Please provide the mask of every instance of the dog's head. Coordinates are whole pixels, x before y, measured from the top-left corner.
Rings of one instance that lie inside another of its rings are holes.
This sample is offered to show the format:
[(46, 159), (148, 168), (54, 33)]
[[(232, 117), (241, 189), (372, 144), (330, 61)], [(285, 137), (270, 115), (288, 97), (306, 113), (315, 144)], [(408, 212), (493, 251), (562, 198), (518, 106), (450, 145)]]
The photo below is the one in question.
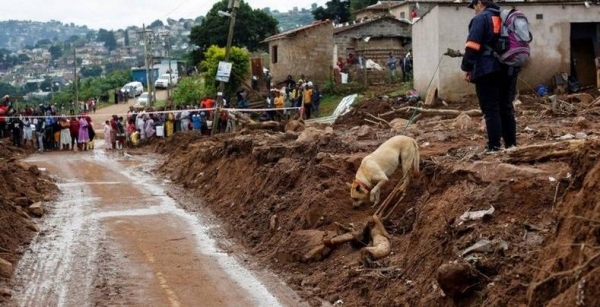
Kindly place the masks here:
[(353, 207), (356, 208), (360, 206), (364, 203), (369, 202), (370, 191), (368, 190), (366, 186), (355, 180), (355, 181), (351, 183), (347, 183), (347, 185), (350, 189), (350, 195), (352, 199), (353, 203)]

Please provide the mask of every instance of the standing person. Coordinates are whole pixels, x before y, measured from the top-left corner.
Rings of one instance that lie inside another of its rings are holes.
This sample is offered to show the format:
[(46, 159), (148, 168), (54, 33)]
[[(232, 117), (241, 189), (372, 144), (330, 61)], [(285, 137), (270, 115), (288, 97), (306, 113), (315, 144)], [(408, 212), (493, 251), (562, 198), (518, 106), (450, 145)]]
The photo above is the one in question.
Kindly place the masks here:
[(268, 92), (270, 92), (271, 88), (271, 85), (272, 77), (269, 71), (267, 71), (265, 75), (265, 83), (267, 91)]
[(172, 137), (170, 136), (174, 135), (174, 130), (175, 124), (174, 126), (175, 121), (175, 117), (173, 113), (172, 112), (168, 112), (166, 118), (165, 127), (166, 137)]
[(61, 149), (64, 150), (69, 150), (69, 146), (71, 145), (72, 141), (70, 130), (70, 123), (66, 116), (67, 115), (62, 115), (59, 121), (60, 127), (61, 128), (60, 135), (60, 141)]
[(312, 101), (312, 105), (315, 116), (315, 118), (318, 118), (319, 116), (319, 111), (321, 99), (321, 93), (319, 88), (318, 85), (314, 85), (313, 88)]
[(110, 123), (110, 140), (112, 144), (112, 149), (116, 149), (117, 136), (116, 136), (118, 132), (118, 117), (117, 115), (113, 115), (112, 118), (109, 123)]
[(117, 139), (116, 145), (116, 149), (118, 150), (122, 150), (123, 148), (123, 144), (125, 144), (126, 140), (126, 133), (124, 121), (123, 117), (118, 117), (117, 124), (117, 128), (116, 141)]
[(396, 67), (397, 59), (393, 56), (391, 52), (390, 52), (387, 59), (386, 64), (390, 70), (390, 77), (391, 83), (393, 83), (395, 79), (396, 71)]
[(407, 82), (410, 81), (411, 78), (412, 66), (410, 59), (407, 54), (407, 56), (403, 58), (401, 64), (401, 68), (403, 76), (403, 82)]
[(79, 128), (79, 122), (75, 117), (71, 117), (69, 131), (70, 129), (71, 139), (71, 149), (74, 151), (77, 144), (78, 144), (78, 140)]
[(25, 117), (23, 121), (24, 125), (24, 129), (23, 133), (24, 139), (24, 145), (27, 145), (28, 140), (32, 146), (30, 147), (34, 147), (33, 134), (34, 126), (32, 123), (31, 119), (29, 117)]
[(14, 117), (13, 117), (10, 124), (12, 132), (12, 134), (13, 146), (17, 147), (21, 147), (22, 145), (22, 132), (24, 128), (24, 124), (22, 120), (20, 118)]
[(88, 143), (90, 142), (89, 135), (88, 127), (88, 123), (84, 116), (80, 116), (79, 121), (79, 127), (80, 127), (78, 136), (77, 141), (78, 139), (78, 148), (81, 152), (81, 150), (87, 151), (88, 147)]
[(303, 94), (302, 101), (303, 99), (303, 105), (305, 117), (305, 119), (310, 119), (312, 106), (312, 102), (313, 92), (311, 88), (310, 88), (308, 84), (306, 84), (305, 87)]
[(112, 142), (111, 136), (112, 138), (111, 125), (108, 120), (104, 122), (103, 129), (105, 141), (105, 149), (108, 150), (112, 149)]
[(41, 118), (34, 119), (34, 121), (38, 121), (35, 124), (35, 132), (37, 140), (38, 149), (39, 153), (44, 151), (44, 142), (45, 126), (45, 122), (46, 121)]
[(512, 101), (514, 100), (518, 68), (508, 66), (503, 64), (496, 58), (492, 49), (500, 35), (501, 25), (501, 19), (499, 15), (499, 6), (489, 0), (472, 0), (468, 7), (474, 10), (476, 15), (469, 24), (469, 32), (461, 67), (465, 74), (465, 81), (474, 83), (480, 107), (484, 115), (487, 131), (488, 141), (485, 152), (493, 152), (500, 149), (502, 138), (506, 149), (516, 145), (516, 123)]

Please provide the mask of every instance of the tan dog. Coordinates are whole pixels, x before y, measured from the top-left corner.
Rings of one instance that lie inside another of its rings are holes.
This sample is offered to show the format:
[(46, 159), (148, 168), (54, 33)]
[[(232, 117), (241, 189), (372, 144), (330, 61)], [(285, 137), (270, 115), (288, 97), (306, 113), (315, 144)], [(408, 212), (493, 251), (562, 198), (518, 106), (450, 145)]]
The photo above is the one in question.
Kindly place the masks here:
[(383, 185), (390, 180), (388, 177), (394, 173), (398, 166), (401, 159), (403, 173), (402, 184), (400, 188), (403, 192), (407, 187), (409, 182), (411, 167), (413, 176), (418, 176), (420, 160), (418, 145), (413, 138), (405, 136), (394, 136), (379, 146), (375, 151), (364, 158), (356, 174), (354, 182), (347, 185), (351, 188), (350, 193), (353, 202), (353, 206), (356, 207), (369, 200), (374, 206), (378, 204), (380, 200), (380, 192)]

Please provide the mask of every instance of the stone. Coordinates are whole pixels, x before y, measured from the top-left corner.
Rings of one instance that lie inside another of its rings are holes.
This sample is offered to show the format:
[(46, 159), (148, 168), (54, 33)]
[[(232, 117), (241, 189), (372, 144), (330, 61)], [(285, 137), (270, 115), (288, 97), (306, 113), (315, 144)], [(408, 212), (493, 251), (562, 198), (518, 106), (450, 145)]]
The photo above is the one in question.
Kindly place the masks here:
[(291, 120), (286, 124), (285, 128), (285, 132), (300, 132), (304, 130), (305, 129), (305, 125), (304, 121), (300, 120)]
[(473, 126), (473, 122), (470, 116), (465, 113), (462, 113), (454, 119), (452, 126), (455, 128), (462, 130), (468, 130), (472, 128)]
[(30, 219), (31, 217), (21, 208), (23, 207), (17, 206), (15, 208), (18, 215), (26, 219)]
[(0, 276), (7, 278), (11, 278), (13, 273), (13, 265), (8, 261), (2, 258), (0, 258)]
[(39, 217), (43, 216), (45, 211), (43, 206), (41, 202), (37, 202), (28, 207), (28, 212), (34, 216)]
[(318, 129), (313, 127), (307, 127), (298, 137), (295, 142), (302, 143), (311, 143), (318, 142), (322, 137), (327, 136), (333, 135), (333, 128), (329, 127), (327, 127), (323, 130)]
[(4, 288), (0, 288), (0, 295), (1, 297), (10, 298), (12, 297), (12, 291), (10, 289)]
[(577, 100), (575, 101), (581, 103), (586, 104), (590, 104), (593, 100), (594, 102), (594, 98), (592, 95), (585, 93), (575, 93), (577, 94), (572, 94), (568, 96), (568, 99), (573, 100)]
[(375, 132), (370, 126), (366, 125), (362, 125), (358, 130), (356, 133), (358, 141), (359, 140), (372, 139), (374, 138), (376, 134)]
[(40, 229), (33, 221), (27, 220), (26, 219), (27, 223), (26, 228), (34, 232), (40, 232)]
[(579, 133), (576, 133), (575, 138), (578, 139), (587, 139), (587, 137), (588, 137), (586, 133), (581, 132), (577, 132)]
[(578, 116), (574, 121), (573, 123), (575, 127), (583, 129), (586, 129), (590, 127), (590, 123), (588, 119), (582, 116)]
[(444, 294), (452, 298), (457, 298), (463, 295), (467, 295), (469, 290), (472, 290), (472, 286), (478, 282), (478, 278), (473, 269), (469, 264), (463, 263), (448, 263), (440, 266), (437, 270), (437, 274), (436, 278), (438, 283)]
[(403, 132), (407, 126), (407, 125), (409, 122), (409, 121), (403, 118), (396, 118), (390, 122), (391, 129), (393, 133), (399, 134)]
[(38, 176), (42, 173), (41, 172), (39, 169), (36, 165), (33, 165), (29, 167), (28, 170), (30, 173), (36, 176)]

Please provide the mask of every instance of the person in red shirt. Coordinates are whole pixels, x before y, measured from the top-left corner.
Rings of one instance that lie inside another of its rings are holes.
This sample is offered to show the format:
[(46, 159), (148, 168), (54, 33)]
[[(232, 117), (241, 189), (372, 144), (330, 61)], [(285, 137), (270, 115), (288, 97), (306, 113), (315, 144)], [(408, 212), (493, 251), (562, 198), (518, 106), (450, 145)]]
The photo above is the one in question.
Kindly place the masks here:
[(76, 117), (72, 117), (70, 121), (70, 126), (71, 142), (71, 146), (72, 150), (75, 150), (75, 145), (79, 144), (78, 143), (77, 141), (80, 127), (79, 122)]

